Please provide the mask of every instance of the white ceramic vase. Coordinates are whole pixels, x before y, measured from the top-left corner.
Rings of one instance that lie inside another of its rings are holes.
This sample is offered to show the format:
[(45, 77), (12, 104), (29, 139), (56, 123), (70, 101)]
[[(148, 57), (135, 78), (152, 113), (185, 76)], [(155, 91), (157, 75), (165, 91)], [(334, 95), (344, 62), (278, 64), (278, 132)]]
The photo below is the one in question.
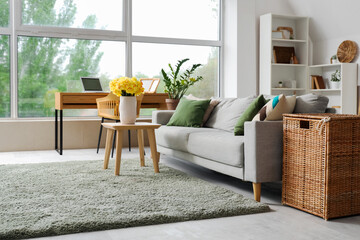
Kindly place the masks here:
[(120, 103), (119, 108), (120, 118), (120, 122), (123, 124), (134, 124), (136, 120), (136, 96), (120, 96)]
[(341, 84), (340, 80), (339, 82), (330, 81), (330, 88), (333, 89), (340, 89)]

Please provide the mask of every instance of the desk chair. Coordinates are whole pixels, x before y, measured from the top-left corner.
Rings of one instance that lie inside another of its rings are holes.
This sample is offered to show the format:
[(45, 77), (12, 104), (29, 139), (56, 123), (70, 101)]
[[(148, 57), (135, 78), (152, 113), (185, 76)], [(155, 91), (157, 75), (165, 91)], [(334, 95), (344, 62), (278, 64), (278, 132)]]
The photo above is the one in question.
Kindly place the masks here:
[[(96, 99), (98, 112), (98, 116), (102, 118), (100, 128), (97, 149), (97, 153), (99, 152), (99, 148), (101, 139), (102, 131), (103, 128), (102, 123), (106, 120), (113, 120), (116, 122), (120, 122), (119, 111), (119, 106), (120, 98), (112, 93), (111, 91), (106, 97)], [(139, 117), (140, 112), (141, 102), (143, 98), (143, 95), (141, 95), (136, 97), (137, 101), (137, 113), (136, 117)], [(129, 150), (130, 152), (131, 150), (131, 137), (130, 130), (128, 130)], [(113, 157), (114, 148), (116, 136), (116, 132), (113, 139), (112, 156)]]

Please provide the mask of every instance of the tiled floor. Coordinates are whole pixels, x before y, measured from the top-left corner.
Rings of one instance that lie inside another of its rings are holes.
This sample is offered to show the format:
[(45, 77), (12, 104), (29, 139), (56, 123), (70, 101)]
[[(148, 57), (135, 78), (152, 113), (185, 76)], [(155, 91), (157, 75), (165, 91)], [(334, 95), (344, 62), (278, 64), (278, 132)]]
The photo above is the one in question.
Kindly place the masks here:
[[(232, 217), (175, 223), (140, 227), (102, 231), (43, 238), (40, 239), (66, 239), (77, 240), (84, 239), (88, 240), (97, 239), (125, 239), (129, 240), (136, 239), (142, 240), (183, 239), (190, 240), (194, 239), (215, 240), (219, 239), (223, 240), (242, 239), (275, 239), (279, 240), (284, 239), (339, 239), (343, 240), (354, 239), (360, 239), (360, 216), (355, 216), (342, 218), (326, 221), (320, 218), (286, 206), (281, 206), (281, 185), (277, 183), (267, 184), (262, 186), (262, 202), (267, 203), (271, 207), (272, 211), (267, 213), (247, 215)], [(58, 155), (56, 151), (41, 151), (0, 153), (0, 164), (34, 163), (41, 162), (49, 162), (81, 160), (90, 160), (103, 159), (104, 152), (102, 148), (101, 153), (97, 154), (95, 149), (83, 149), (81, 150), (65, 150), (63, 156)], [(161, 156), (161, 162), (169, 166), (185, 172), (190, 175), (201, 178), (205, 180), (232, 190), (252, 199), (252, 188), (250, 183), (246, 183), (234, 178), (230, 177), (199, 167), (189, 163)], [(138, 149), (134, 148), (130, 154), (125, 148), (122, 157), (127, 158), (138, 156)], [(147, 149), (147, 154), (150, 154), (149, 149)]]

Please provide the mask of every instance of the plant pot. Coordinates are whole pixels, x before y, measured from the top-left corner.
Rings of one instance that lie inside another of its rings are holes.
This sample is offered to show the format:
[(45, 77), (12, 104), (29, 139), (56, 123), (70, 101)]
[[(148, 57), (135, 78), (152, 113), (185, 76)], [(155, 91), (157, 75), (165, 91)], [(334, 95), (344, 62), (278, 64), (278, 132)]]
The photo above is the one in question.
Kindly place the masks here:
[(330, 81), (330, 88), (333, 89), (340, 89), (341, 86), (341, 82), (340, 81), (338, 82)]
[(136, 97), (134, 96), (120, 96), (119, 112), (120, 114), (120, 122), (123, 124), (134, 124), (136, 120)]
[(165, 99), (165, 100), (167, 107), (168, 110), (175, 110), (180, 100), (181, 99)]

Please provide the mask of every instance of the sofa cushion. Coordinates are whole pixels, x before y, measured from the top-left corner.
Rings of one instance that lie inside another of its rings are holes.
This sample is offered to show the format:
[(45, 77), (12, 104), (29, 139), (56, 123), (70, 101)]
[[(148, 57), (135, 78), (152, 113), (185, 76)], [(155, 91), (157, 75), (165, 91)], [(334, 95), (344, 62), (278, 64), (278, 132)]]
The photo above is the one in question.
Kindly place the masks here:
[(311, 93), (305, 95), (299, 96), (297, 97), (295, 106), (294, 113), (324, 113), (326, 110), (329, 100), (326, 96), (322, 96)]
[(190, 133), (211, 131), (213, 129), (203, 128), (182, 127), (172, 126), (164, 126), (164, 125), (157, 129), (155, 131), (157, 144), (162, 146), (165, 147), (181, 151), (187, 152), (188, 150), (188, 143), (189, 135)]
[(208, 108), (210, 101), (211, 100), (189, 100), (185, 98), (182, 98), (179, 103), (179, 104), (176, 109), (175, 112), (169, 121), (167, 125), (170, 126), (176, 126), (197, 127), (201, 127), (206, 109)]
[(292, 113), (294, 109), (296, 101), (296, 96), (286, 96), (286, 98), (283, 94), (279, 94), (281, 95), (275, 97), (266, 104), (253, 119), (253, 121), (269, 121), (282, 120), (282, 114), (288, 113)]
[[(219, 99), (211, 98), (210, 101), (209, 105), (205, 112), (202, 123), (201, 127), (202, 126), (206, 123), (210, 116), (212, 112), (216, 105), (217, 105), (221, 102), (220, 101)], [(201, 98), (196, 97), (191, 94), (187, 96), (183, 96), (187, 99), (192, 100), (206, 100)]]
[(220, 103), (215, 107), (213, 111), (205, 125), (206, 127), (224, 130), (230, 132), (234, 133), (234, 128), (239, 118), (255, 98), (254, 96), (245, 98), (241, 98), (221, 99)]
[(237, 122), (234, 129), (234, 133), (236, 136), (240, 135), (244, 135), (244, 123), (247, 121), (251, 121), (254, 117), (259, 111), (267, 102), (263, 95), (261, 95), (255, 99), (248, 107), (245, 111), (240, 117)]
[(197, 156), (209, 159), (218, 162), (232, 166), (239, 167), (243, 167), (244, 149), (244, 136), (235, 136), (231, 133), (218, 130), (220, 131), (194, 132), (190, 133), (188, 143), (188, 152)]

